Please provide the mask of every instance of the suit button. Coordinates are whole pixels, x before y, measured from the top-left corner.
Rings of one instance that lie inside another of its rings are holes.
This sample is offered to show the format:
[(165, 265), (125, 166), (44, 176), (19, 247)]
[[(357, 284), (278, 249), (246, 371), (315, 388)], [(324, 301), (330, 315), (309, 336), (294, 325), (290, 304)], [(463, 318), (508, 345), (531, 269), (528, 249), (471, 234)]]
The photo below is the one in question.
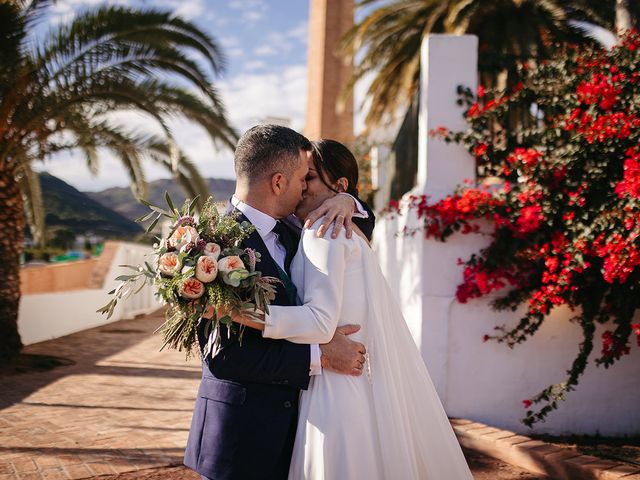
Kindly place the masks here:
[(291, 408), (292, 406), (292, 402), (290, 401), (285, 401), (284, 404), (283, 404), (285, 408)]

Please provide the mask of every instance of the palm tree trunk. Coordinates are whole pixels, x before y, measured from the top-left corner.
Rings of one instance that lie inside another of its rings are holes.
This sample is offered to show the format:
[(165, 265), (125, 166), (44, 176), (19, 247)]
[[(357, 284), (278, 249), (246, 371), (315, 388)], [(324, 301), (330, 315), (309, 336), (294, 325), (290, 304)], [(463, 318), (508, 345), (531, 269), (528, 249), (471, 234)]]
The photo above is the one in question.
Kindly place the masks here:
[(629, 8), (629, 0), (616, 0), (616, 13), (615, 24), (616, 32), (618, 36), (622, 35), (625, 31), (630, 30), (632, 26), (631, 16)]
[(24, 230), (25, 224), (22, 198), (18, 183), (16, 182), (14, 169), (7, 167), (5, 158), (5, 165), (0, 165), (0, 225), (4, 226), (0, 239), (0, 365), (8, 363), (17, 356), (23, 346), (17, 329), (18, 311), (20, 296), (20, 256), (23, 250)]

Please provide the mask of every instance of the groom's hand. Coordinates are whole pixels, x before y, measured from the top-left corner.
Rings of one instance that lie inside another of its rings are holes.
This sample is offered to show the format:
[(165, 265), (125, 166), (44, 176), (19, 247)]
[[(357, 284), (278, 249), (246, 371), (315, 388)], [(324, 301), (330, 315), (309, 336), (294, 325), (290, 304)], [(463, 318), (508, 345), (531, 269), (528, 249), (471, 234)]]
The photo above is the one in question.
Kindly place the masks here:
[(317, 237), (323, 237), (332, 222), (335, 221), (331, 237), (337, 238), (342, 228), (345, 228), (347, 238), (351, 238), (353, 229), (351, 218), (356, 211), (355, 201), (350, 195), (336, 195), (323, 202), (321, 206), (309, 213), (305, 222), (305, 228), (309, 228), (316, 221), (323, 216), (325, 216), (324, 221), (317, 231)]
[(360, 325), (345, 325), (337, 328), (335, 333), (332, 339), (329, 343), (320, 345), (321, 355), (321, 364), (322, 368), (336, 373), (355, 376), (359, 376), (362, 374), (366, 350), (362, 343), (350, 340), (348, 336), (360, 330)]

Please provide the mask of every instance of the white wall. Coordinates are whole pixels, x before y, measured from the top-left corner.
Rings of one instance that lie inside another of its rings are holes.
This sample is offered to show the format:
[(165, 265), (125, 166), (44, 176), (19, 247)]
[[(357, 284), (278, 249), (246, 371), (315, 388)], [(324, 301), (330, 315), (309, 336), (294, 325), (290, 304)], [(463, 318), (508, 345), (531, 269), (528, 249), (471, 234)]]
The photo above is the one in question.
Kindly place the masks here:
[[(489, 241), (486, 236), (456, 234), (443, 243), (417, 235), (410, 237), (396, 236), (405, 226), (411, 228), (418, 226), (415, 216), (405, 215), (392, 219), (379, 218), (375, 230), (375, 246), (385, 275), (397, 294), (407, 323), (428, 367), (444, 406), (450, 416), (467, 418), (519, 432), (532, 433), (530, 429), (519, 422), (525, 411), (522, 402), (552, 383), (562, 381), (578, 351), (581, 335), (579, 327), (569, 321), (572, 313), (564, 309), (555, 309), (534, 337), (512, 349), (503, 344), (482, 341), (483, 335), (494, 333), (494, 327), (500, 325), (515, 326), (523, 312), (496, 312), (489, 307), (491, 297), (460, 304), (455, 299), (456, 286), (462, 281), (462, 269), (455, 263), (458, 258), (466, 259)], [(422, 48), (421, 96), (418, 185), (409, 193), (430, 195), (430, 201), (436, 201), (449, 193), (466, 179), (475, 178), (474, 161), (463, 148), (428, 137), (427, 133), (441, 125), (457, 130), (465, 128), (460, 108), (455, 105), (457, 85), (463, 84), (476, 89), (477, 41), (473, 36), (454, 37), (443, 35), (427, 37)], [(640, 434), (640, 408), (636, 405), (640, 394), (640, 349), (632, 345), (632, 353), (607, 370), (590, 365), (577, 390), (568, 394), (567, 401), (542, 424), (536, 426), (533, 432), (558, 434), (569, 433), (616, 435)], [(597, 356), (601, 346), (597, 340), (592, 359)]]
[(102, 289), (87, 289), (63, 292), (23, 295), (20, 304), (18, 322), (18, 328), (22, 341), (26, 345), (66, 335), (72, 333), (156, 310), (161, 306), (155, 298), (151, 287), (145, 286), (139, 293), (118, 304), (111, 318), (107, 320), (106, 315), (98, 314), (96, 310), (106, 304), (112, 298), (106, 294), (120, 283), (114, 280), (117, 276), (132, 271), (118, 266), (124, 264), (136, 265), (147, 259), (145, 255), (151, 253), (151, 248), (129, 243), (120, 243), (109, 270)]

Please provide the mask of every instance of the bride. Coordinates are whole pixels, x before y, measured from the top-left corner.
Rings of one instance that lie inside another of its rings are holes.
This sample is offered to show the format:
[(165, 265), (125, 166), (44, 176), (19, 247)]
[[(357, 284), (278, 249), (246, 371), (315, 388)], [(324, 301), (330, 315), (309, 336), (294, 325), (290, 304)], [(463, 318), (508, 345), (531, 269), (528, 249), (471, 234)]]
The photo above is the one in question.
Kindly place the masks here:
[[(268, 314), (263, 316), (264, 323), (252, 321), (250, 316), (237, 312), (233, 314), (233, 320), (263, 331), (263, 336), (298, 343), (327, 343), (339, 325), (359, 324), (362, 328), (352, 337), (366, 346), (368, 355), (362, 376), (339, 375), (327, 370), (312, 379), (309, 388), (301, 393), (299, 420), (289, 475), (289, 479), (387, 479), (446, 480), (473, 479), (468, 466), (418, 350), (403, 319), (401, 311), (381, 271), (376, 257), (364, 235), (355, 228), (353, 238), (324, 239), (317, 236), (318, 220), (309, 228), (304, 229), (297, 253), (291, 265), (291, 278), (297, 289), (299, 307), (270, 306)], [(314, 142), (314, 154), (310, 160), (306, 192), (295, 214), (302, 220), (326, 199), (340, 192), (357, 193), (358, 170), (355, 158), (345, 146), (331, 139)]]

